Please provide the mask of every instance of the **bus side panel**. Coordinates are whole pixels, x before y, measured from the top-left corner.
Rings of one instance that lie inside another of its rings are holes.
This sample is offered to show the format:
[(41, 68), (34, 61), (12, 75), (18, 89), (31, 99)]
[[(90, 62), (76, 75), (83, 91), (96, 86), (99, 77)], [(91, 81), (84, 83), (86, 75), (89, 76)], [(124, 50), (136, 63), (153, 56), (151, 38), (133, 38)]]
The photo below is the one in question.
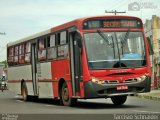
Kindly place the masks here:
[[(66, 59), (67, 60), (63, 60), (53, 61), (51, 64), (52, 67), (51, 68), (52, 73), (53, 87), (53, 92), (55, 97), (56, 97), (60, 96), (58, 94), (58, 84), (60, 79), (64, 79), (67, 83), (72, 81), (69, 80), (71, 80), (70, 75), (70, 61)], [(72, 93), (71, 93), (72, 91), (69, 91), (70, 93), (68, 94), (72, 95)], [(71, 87), (71, 85), (67, 86), (70, 87)]]
[(33, 95), (33, 91), (32, 76), (31, 69), (31, 65), (24, 65), (26, 66), (11, 67), (8, 68), (8, 84), (9, 90), (10, 90), (16, 93), (17, 94), (21, 94), (21, 80), (25, 80), (26, 82), (27, 87), (28, 91), (29, 96), (30, 95)]
[(39, 75), (37, 75), (39, 82), (38, 81), (39, 89), (39, 97), (49, 97), (53, 98), (54, 97), (53, 90), (52, 82), (51, 71), (51, 62), (44, 62), (46, 63), (41, 63), (37, 64), (37, 74)]

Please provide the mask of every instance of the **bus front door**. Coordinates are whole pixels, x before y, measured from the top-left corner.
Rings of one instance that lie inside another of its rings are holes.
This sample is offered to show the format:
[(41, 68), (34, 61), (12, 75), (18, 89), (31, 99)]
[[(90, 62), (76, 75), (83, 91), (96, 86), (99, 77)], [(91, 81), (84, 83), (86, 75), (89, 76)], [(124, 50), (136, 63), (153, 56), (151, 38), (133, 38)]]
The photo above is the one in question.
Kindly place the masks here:
[(69, 35), (70, 40), (69, 38), (70, 57), (71, 74), (72, 88), (73, 96), (79, 96), (80, 94), (80, 83), (82, 79), (81, 78), (82, 74), (81, 76), (82, 72), (81, 53), (81, 49), (78, 45), (79, 34), (75, 32), (71, 33)]
[(36, 60), (37, 56), (36, 58), (37, 54), (36, 49), (36, 43), (33, 43), (31, 46), (31, 64), (32, 72), (32, 76), (33, 90), (35, 96), (39, 95), (38, 94), (38, 86), (37, 73), (37, 65)]

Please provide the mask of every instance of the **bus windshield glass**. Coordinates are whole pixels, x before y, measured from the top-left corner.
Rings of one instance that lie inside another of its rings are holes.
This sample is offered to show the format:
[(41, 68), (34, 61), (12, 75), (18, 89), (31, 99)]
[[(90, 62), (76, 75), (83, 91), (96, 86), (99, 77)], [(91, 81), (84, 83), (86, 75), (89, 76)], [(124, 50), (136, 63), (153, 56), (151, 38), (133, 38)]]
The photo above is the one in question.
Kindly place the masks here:
[(103, 32), (99, 31), (95, 33), (85, 33), (84, 36), (85, 41), (88, 60), (89, 69), (101, 69), (120, 68), (127, 68), (142, 67), (146, 65), (146, 55), (144, 41), (142, 32), (134, 32), (130, 31), (124, 32)]

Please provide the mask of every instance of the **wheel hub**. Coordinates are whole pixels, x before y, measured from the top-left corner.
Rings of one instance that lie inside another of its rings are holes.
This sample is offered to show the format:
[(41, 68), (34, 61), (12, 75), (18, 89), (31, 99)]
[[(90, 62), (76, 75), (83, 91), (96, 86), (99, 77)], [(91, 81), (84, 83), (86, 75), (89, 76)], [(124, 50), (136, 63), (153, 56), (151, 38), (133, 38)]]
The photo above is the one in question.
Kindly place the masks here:
[(68, 89), (66, 88), (64, 88), (63, 93), (63, 97), (66, 102), (69, 98)]

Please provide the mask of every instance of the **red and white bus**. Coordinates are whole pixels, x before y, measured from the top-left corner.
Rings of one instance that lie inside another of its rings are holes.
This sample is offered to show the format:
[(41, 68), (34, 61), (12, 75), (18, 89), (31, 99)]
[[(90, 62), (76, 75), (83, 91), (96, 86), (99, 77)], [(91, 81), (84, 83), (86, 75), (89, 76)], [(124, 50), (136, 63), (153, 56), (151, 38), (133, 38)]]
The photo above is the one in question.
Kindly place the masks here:
[(150, 92), (151, 74), (148, 45), (144, 33), (143, 24), (140, 18), (129, 16), (97, 16), (95, 17), (88, 17), (74, 20), (42, 32), (8, 44), (7, 46), (8, 76), (9, 89), (23, 96), (23, 100), (27, 100), (31, 97), (49, 97), (60, 100), (63, 105), (70, 106), (76, 103), (77, 99), (104, 98), (111, 98), (111, 99), (115, 105), (120, 105), (126, 102), (127, 95), (146, 92)]

